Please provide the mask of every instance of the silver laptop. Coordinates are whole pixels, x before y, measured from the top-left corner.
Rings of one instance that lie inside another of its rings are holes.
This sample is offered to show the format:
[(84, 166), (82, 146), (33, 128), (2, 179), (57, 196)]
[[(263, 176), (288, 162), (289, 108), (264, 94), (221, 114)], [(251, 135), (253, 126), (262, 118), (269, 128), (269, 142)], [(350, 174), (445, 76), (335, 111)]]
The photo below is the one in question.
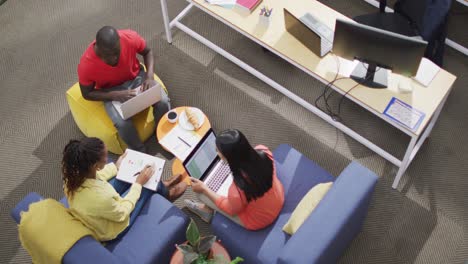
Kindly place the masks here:
[(317, 55), (321, 57), (325, 56), (329, 52), (331, 51), (333, 42), (334, 32), (329, 28), (318, 20), (311, 14), (307, 13), (300, 18), (298, 18), (286, 9), (284, 9), (284, 18), (285, 26), (286, 30), (303, 44)]
[(322, 57), (326, 55), (327, 53), (331, 51), (333, 45), (334, 31), (324, 24), (318, 20), (312, 14), (308, 13), (307, 13), (299, 19), (304, 23), (304, 24), (321, 37), (321, 55)]
[(211, 128), (204, 136), (184, 161), (183, 165), (187, 172), (191, 177), (199, 179), (205, 183), (211, 190), (222, 196), (227, 196), (229, 188), (233, 181), (233, 177), (228, 164), (219, 157), (216, 150), (216, 136)]
[[(122, 118), (126, 120), (152, 105), (161, 100), (161, 87), (159, 83), (156, 83), (155, 85), (142, 92), (139, 90), (138, 94), (134, 97), (122, 103), (117, 101), (112, 102), (115, 108)], [(141, 89), (141, 85), (139, 87), (134, 89)]]

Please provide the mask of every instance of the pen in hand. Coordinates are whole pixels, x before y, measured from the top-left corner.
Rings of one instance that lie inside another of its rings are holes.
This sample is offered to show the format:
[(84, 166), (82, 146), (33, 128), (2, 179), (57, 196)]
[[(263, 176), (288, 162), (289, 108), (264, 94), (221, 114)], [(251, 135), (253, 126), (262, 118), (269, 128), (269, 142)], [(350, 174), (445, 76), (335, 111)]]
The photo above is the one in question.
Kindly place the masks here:
[[(138, 176), (141, 172), (142, 171), (139, 171), (135, 173), (132, 177)], [(143, 169), (148, 168), (152, 166), (155, 166), (153, 165), (148, 165), (150, 164), (146, 165), (145, 166)]]

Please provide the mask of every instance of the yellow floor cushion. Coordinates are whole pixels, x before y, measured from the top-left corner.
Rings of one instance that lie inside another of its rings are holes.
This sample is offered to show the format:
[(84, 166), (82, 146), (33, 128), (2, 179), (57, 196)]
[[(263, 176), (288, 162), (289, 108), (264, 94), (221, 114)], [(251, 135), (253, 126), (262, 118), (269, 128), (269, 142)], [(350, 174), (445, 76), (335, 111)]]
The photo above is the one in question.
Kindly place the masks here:
[[(120, 137), (110, 118), (108, 116), (105, 110), (103, 102), (86, 100), (82, 96), (80, 88), (78, 83), (75, 83), (66, 93), (66, 97), (73, 117), (77, 125), (84, 135), (88, 137), (96, 137), (101, 139), (106, 145), (109, 151), (116, 154), (122, 154), (127, 147), (127, 146)], [(140, 139), (144, 142), (152, 135), (155, 133), (155, 125), (152, 110), (152, 106), (134, 116), (132, 120), (138, 132)], [(155, 74), (154, 76), (156, 81), (160, 83), (163, 88), (167, 91), (167, 90), (162, 81)]]

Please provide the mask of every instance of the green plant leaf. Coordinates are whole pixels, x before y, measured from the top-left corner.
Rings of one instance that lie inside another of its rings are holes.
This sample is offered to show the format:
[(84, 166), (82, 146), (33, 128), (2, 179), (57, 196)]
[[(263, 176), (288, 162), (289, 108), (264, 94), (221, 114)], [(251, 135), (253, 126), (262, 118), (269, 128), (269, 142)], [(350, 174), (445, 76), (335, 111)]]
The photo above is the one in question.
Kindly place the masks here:
[(216, 240), (216, 236), (210, 235), (211, 236), (202, 237), (198, 246), (198, 251), (200, 254), (204, 254), (208, 253), (211, 248), (213, 244)]
[(218, 255), (215, 255), (213, 259), (215, 261), (212, 263), (219, 264), (229, 264), (229, 261), (224, 258), (224, 255), (220, 254), (216, 254)]
[(191, 263), (198, 259), (199, 255), (197, 253), (193, 252), (188, 252), (190, 253), (184, 254), (184, 261), (183, 259), (184, 264), (193, 264)]
[(235, 259), (230, 262), (230, 264), (236, 264), (244, 261), (244, 259), (240, 257), (236, 257)]
[(181, 251), (183, 255), (190, 253), (194, 253), (194, 250), (192, 246), (184, 244), (180, 244), (182, 245), (176, 245), (177, 249)]
[(195, 260), (194, 264), (209, 264), (211, 263), (210, 260), (207, 260), (207, 257), (203, 255), (199, 255), (197, 259)]
[(195, 250), (198, 248), (198, 244), (200, 239), (200, 236), (198, 228), (195, 222), (194, 222), (192, 218), (191, 221), (187, 229), (186, 234), (187, 239), (189, 242), (189, 244), (193, 246)]

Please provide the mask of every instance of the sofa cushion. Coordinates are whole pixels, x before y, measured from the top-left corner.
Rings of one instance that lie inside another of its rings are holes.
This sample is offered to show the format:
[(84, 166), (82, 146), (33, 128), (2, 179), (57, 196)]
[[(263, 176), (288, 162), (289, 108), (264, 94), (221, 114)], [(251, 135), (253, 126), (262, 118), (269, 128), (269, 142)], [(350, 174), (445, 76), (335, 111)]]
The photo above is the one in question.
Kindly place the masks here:
[(277, 176), (283, 184), (285, 192), (285, 203), (281, 213), (292, 213), (301, 200), (310, 189), (317, 184), (321, 183), (334, 181), (336, 179), (331, 174), (290, 146), (282, 143), (274, 152), (274, 158), (276, 162)]
[(245, 259), (245, 263), (275, 263), (282, 249), (287, 242), (290, 236), (282, 231), (282, 228), (301, 199), (312, 187), (319, 183), (334, 181), (334, 177), (319, 166), (288, 145), (280, 145), (273, 153), (277, 171), (277, 176), (284, 186), (285, 196), (285, 202), (282, 210), (277, 220), (270, 226), (264, 229), (256, 231), (249, 231), (231, 221), (227, 218), (220, 214), (216, 214), (212, 221), (212, 231), (216, 234), (228, 251), (231, 257), (239, 256)]
[(332, 181), (328, 183), (322, 183), (318, 184), (311, 189), (303, 198), (297, 206), (293, 212), (290, 218), (283, 228), (283, 231), (292, 236), (297, 230), (302, 225), (305, 220), (312, 212), (326, 194), (332, 185)]
[(127, 263), (168, 263), (171, 256), (175, 250), (175, 244), (185, 242), (185, 231), (189, 221), (188, 217), (179, 209), (159, 194), (155, 194), (148, 200), (130, 229), (122, 239), (109, 243), (106, 247), (117, 257)]

